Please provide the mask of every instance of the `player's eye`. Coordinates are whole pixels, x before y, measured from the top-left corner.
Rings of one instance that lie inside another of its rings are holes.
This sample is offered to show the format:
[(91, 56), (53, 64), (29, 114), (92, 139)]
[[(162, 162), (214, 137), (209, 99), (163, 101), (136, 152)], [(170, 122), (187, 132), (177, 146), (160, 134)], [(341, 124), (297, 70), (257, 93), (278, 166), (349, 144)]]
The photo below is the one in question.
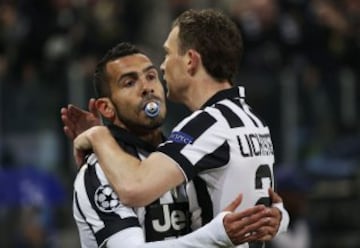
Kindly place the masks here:
[(128, 80), (124, 81), (124, 85), (123, 83), (124, 87), (131, 87), (135, 85), (136, 81), (134, 80)]
[(157, 79), (157, 74), (155, 73), (149, 73), (148, 75), (147, 73), (146, 79), (150, 81)]

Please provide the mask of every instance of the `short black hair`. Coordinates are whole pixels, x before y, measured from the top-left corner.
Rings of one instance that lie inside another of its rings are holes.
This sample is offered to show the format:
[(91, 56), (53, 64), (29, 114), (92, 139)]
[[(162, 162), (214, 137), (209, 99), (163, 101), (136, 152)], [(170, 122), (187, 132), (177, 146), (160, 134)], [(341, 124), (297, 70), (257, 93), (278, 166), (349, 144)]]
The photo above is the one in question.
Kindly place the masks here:
[(108, 76), (106, 70), (106, 66), (108, 62), (116, 60), (116, 59), (130, 55), (141, 53), (144, 53), (134, 45), (126, 42), (121, 42), (112, 48), (108, 50), (96, 66), (95, 71), (93, 77), (93, 83), (95, 91), (96, 97), (106, 97), (110, 96), (110, 89), (108, 81)]

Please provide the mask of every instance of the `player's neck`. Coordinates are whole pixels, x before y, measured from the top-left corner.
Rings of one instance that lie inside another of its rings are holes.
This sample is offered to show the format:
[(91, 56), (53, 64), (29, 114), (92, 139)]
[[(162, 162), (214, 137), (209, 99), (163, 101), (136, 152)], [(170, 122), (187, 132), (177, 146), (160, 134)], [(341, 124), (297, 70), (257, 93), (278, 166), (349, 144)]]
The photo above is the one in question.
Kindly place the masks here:
[(187, 97), (184, 103), (191, 111), (195, 111), (200, 109), (208, 100), (218, 92), (232, 87), (230, 83), (231, 82), (226, 81), (218, 82), (214, 80), (211, 78), (205, 78), (194, 83), (193, 81), (193, 86), (189, 90), (187, 96), (186, 94)]
[(133, 126), (128, 126), (123, 123), (117, 119), (113, 124), (113, 125), (117, 126), (126, 130), (130, 133), (134, 135), (138, 138), (154, 146), (158, 146), (161, 142), (163, 142), (162, 136), (162, 132), (160, 127), (154, 128), (148, 128), (137, 126), (131, 125)]
[(142, 134), (138, 135), (139, 138), (148, 143), (151, 144), (156, 147), (157, 146), (161, 143), (163, 142), (162, 133), (160, 129), (159, 128), (152, 131)]

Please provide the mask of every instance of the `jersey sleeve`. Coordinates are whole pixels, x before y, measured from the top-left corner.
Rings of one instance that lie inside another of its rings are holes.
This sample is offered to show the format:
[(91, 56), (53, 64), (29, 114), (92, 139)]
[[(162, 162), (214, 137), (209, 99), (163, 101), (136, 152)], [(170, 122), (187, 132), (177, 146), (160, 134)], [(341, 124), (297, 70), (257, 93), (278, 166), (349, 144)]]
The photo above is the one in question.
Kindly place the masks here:
[[(88, 244), (96, 244), (95, 248), (104, 246), (113, 235), (129, 228), (136, 228), (141, 229), (135, 210), (123, 205), (109, 184), (98, 163), (97, 160), (90, 156), (87, 161), (88, 162), (79, 172), (74, 183), (73, 210), (74, 217), (79, 230), (81, 243), (83, 247), (95, 247)], [(144, 239), (142, 234), (137, 238)]]
[(146, 243), (145, 242), (143, 232), (141, 228), (137, 227), (131, 227), (133, 228), (128, 228), (116, 233), (109, 238), (106, 244), (107, 245), (103, 247), (110, 248), (116, 248), (123, 247), (125, 243), (127, 247), (134, 247), (134, 248), (138, 247), (142, 247), (142, 245)]
[(165, 143), (160, 144), (157, 151), (166, 155), (175, 161), (183, 172), (188, 182), (199, 173), (205, 170), (218, 168), (226, 165), (229, 160), (229, 145), (223, 134), (222, 129), (217, 120), (217, 115), (216, 110), (208, 111), (200, 110), (195, 112), (177, 125), (173, 130)]

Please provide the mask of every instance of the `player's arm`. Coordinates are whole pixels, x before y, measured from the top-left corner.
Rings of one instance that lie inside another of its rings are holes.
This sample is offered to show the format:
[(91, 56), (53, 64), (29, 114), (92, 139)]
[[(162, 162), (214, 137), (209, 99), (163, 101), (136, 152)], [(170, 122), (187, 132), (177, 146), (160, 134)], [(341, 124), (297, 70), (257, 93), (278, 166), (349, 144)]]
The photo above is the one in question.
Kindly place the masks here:
[(111, 248), (117, 248), (121, 247), (126, 243), (126, 247), (137, 248), (170, 248), (168, 247), (177, 248), (201, 248), (232, 247), (233, 245), (231, 241), (228, 237), (222, 224), (224, 216), (228, 213), (226, 212), (222, 212), (206, 225), (199, 229), (191, 233), (181, 237), (174, 239), (152, 242), (144, 243), (143, 234), (139, 232), (139, 228), (135, 228), (127, 229), (115, 234), (111, 237), (109, 239), (106, 244), (106, 247)]
[(262, 205), (247, 209), (241, 212), (233, 212), (241, 202), (241, 196), (236, 199), (222, 212), (215, 217), (211, 222), (199, 229), (191, 233), (176, 239), (146, 243), (144, 244), (141, 238), (137, 239), (138, 233), (136, 233), (137, 229), (125, 230), (112, 236), (107, 243), (107, 247), (112, 248), (118, 247), (126, 242), (128, 247), (141, 248), (166, 248), (170, 247), (175, 248), (196, 248), (229, 247), (257, 240), (264, 234), (255, 231), (260, 229), (260, 227), (266, 225), (266, 219), (267, 209)]
[[(138, 246), (135, 248), (166, 248), (170, 247), (175, 248), (203, 248), (230, 247), (234, 247), (231, 241), (228, 237), (222, 224), (224, 216), (228, 213), (227, 212), (223, 212), (218, 215), (210, 222), (206, 225), (199, 229), (191, 233), (176, 239), (146, 243)], [(244, 237), (245, 240), (247, 237)]]
[[(125, 243), (130, 247), (142, 248), (163, 247), (182, 248), (199, 247), (230, 247), (248, 242), (257, 241), (267, 241), (273, 238), (279, 225), (277, 219), (274, 215), (274, 211), (270, 208), (260, 205), (250, 208), (240, 212), (233, 212), (241, 202), (241, 196), (232, 202), (224, 211), (218, 215), (210, 222), (206, 225), (190, 234), (176, 239), (146, 243), (145, 245), (143, 239), (139, 233), (139, 229), (133, 228), (130, 230), (124, 230), (112, 236), (107, 243), (107, 247), (117, 247), (121, 244)], [(276, 200), (275, 198), (282, 199), (274, 192), (272, 198)], [(279, 202), (274, 203), (278, 204)]]
[(136, 207), (139, 206), (144, 206), (150, 203), (172, 188), (173, 188), (185, 181), (185, 177), (181, 170), (174, 161), (160, 153), (153, 153), (147, 159), (140, 161), (127, 153), (118, 145), (108, 129), (103, 126), (97, 126), (89, 129), (78, 136), (74, 141), (74, 152), (77, 164), (81, 164), (83, 157), (83, 151), (91, 149), (96, 153), (102, 168), (115, 191), (116, 191), (124, 204)]

